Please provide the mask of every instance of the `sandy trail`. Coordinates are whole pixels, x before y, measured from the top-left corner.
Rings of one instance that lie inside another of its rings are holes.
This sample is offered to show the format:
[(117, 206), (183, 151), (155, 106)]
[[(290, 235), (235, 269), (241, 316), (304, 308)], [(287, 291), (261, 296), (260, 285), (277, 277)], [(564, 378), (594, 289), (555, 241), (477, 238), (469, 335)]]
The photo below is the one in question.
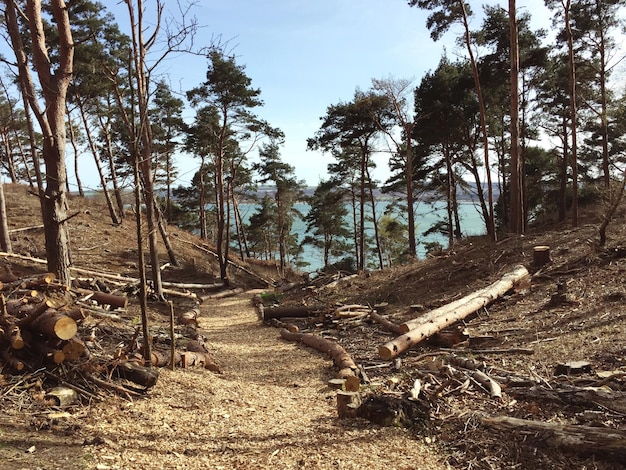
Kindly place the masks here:
[(165, 368), (149, 398), (129, 402), (121, 400), (95, 406), (90, 414), (87, 430), (91, 440), (100, 444), (86, 447), (89, 464), (84, 468), (115, 469), (181, 469), (185, 468), (244, 469), (428, 469), (447, 468), (438, 462), (437, 450), (424, 445), (420, 438), (403, 429), (385, 428), (338, 420), (336, 416), (334, 392), (325, 385), (332, 372), (332, 363), (325, 357), (299, 345), (281, 340), (277, 330), (260, 324), (248, 294), (203, 304), (200, 327), (222, 370), (222, 374), (196, 369), (170, 371)]

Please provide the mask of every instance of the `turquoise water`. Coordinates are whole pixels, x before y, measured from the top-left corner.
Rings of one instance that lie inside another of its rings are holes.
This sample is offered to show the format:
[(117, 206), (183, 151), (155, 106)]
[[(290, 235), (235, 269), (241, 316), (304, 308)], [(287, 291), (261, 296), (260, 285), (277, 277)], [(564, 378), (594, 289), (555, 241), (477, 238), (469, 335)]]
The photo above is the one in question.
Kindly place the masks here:
[[(437, 221), (444, 220), (446, 216), (445, 203), (440, 201), (434, 203), (421, 203), (416, 207), (415, 220), (417, 228), (416, 235), (418, 244), (417, 249), (418, 257), (423, 259), (426, 255), (426, 243), (433, 242), (438, 242), (445, 248), (448, 242), (447, 237), (440, 234), (423, 235)], [(485, 234), (484, 223), (476, 205), (471, 202), (461, 202), (459, 209), (463, 237)], [(323, 266), (323, 253), (310, 245), (305, 245), (301, 260), (308, 262), (309, 266), (301, 269), (312, 272), (318, 270)], [(302, 219), (295, 219), (292, 232), (298, 234), (298, 240), (302, 241), (305, 235), (306, 225)], [(243, 218), (246, 223), (258, 206), (254, 204), (240, 204), (240, 210)], [(378, 217), (382, 215), (387, 205), (387, 201), (379, 201), (376, 208)], [(309, 204), (299, 203), (294, 206), (304, 215), (308, 214)], [(407, 222), (400, 217), (399, 218), (405, 223)]]

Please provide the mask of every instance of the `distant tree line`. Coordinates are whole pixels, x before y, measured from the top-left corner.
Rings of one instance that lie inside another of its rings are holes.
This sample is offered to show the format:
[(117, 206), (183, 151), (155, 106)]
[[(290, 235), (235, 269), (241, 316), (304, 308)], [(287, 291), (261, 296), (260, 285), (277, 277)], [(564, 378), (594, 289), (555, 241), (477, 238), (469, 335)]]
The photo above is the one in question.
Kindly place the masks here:
[[(427, 230), (442, 233), (452, 248), (464, 235), (459, 196), (471, 191), (488, 236), (494, 241), (503, 233), (522, 234), (532, 223), (553, 219), (578, 224), (578, 206), (593, 198), (606, 208), (599, 233), (601, 243), (625, 188), (626, 94), (610, 80), (623, 58), (618, 39), (625, 0), (545, 0), (553, 16), (552, 32), (531, 29), (530, 12), (518, 12), (514, 0), (507, 7), (484, 6), (479, 30), (469, 28), (473, 13), (468, 2), (460, 0), (410, 0), (408, 5), (428, 11), (427, 25), (435, 42), (459, 25), (458, 51), (443, 54), (437, 66), (417, 82), (392, 77), (373, 79), (369, 90), (357, 89), (348, 100), (328, 105), (317, 132), (308, 139), (308, 149), (331, 154), (327, 175), (308, 197), (294, 167), (282, 161), (283, 132), (261, 118), (262, 96), (226, 44), (213, 42), (194, 50), (197, 23), (183, 7), (177, 17), (164, 20), (163, 2), (126, 1), (131, 30), (123, 32), (104, 4), (89, 0), (3, 1), (3, 30), (14, 55), (2, 57), (4, 66), (0, 79), (0, 156), (2, 172), (9, 181), (27, 183), (41, 198), (49, 269), (69, 283), (68, 192), (86, 195), (80, 174), (86, 158), (93, 160), (112, 223), (125, 223), (125, 194), (132, 190), (137, 211), (137, 239), (148, 236), (152, 275), (158, 294), (162, 294), (157, 246), (161, 237), (172, 263), (178, 263), (167, 236), (167, 224), (182, 226), (215, 245), (222, 279), (227, 283), (230, 256), (275, 260), (281, 274), (290, 266), (303, 266), (301, 256), (304, 244), (322, 250), (324, 270), (382, 268), (417, 258), (417, 207), (434, 199), (445, 202), (445, 217)], [(206, 60), (206, 79), (195, 87), (178, 93), (159, 71), (164, 59), (175, 53), (193, 53)], [(178, 185), (177, 154), (193, 155), (197, 164), (189, 186)], [(11, 251), (0, 184), (0, 249)], [(371, 174), (383, 154), (392, 174), (386, 182), (376, 181)], [(384, 214), (376, 210), (378, 190), (394, 198)], [(256, 201), (256, 210), (248, 219), (241, 216), (241, 202)], [(293, 223), (302, 217), (308, 230), (301, 241), (294, 233)], [(69, 188), (66, 159), (74, 160), (76, 188)], [(259, 200), (255, 199), (259, 185), (274, 188)], [(298, 213), (296, 202), (308, 202), (308, 214)], [(157, 20), (152, 30), (146, 29), (146, 13)], [(182, 117), (186, 107), (195, 111), (190, 123)], [(147, 234), (142, 234), (141, 217), (146, 218)]]

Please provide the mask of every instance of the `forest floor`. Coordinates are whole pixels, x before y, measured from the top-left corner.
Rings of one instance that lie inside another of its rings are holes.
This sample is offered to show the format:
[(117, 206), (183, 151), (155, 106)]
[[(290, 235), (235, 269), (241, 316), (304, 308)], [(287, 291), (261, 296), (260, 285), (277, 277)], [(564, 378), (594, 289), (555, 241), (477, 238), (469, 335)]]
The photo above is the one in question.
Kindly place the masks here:
[[(258, 283), (259, 276), (279, 285), (275, 268), (265, 264), (245, 265), (254, 277), (239, 269), (231, 269), (232, 284), (246, 291), (233, 297), (209, 300), (201, 304), (198, 330), (220, 368), (220, 373), (200, 368), (161, 369), (157, 384), (141, 397), (128, 398), (109, 393), (59, 410), (44, 399), (46, 389), (57, 384), (51, 379), (72, 368), (73, 364), (46, 365), (51, 375), (12, 373), (7, 366), (0, 369), (0, 456), (2, 468), (13, 469), (257, 468), (486, 469), (512, 468), (589, 469), (624, 469), (623, 461), (599, 448), (594, 452), (578, 452), (585, 446), (559, 446), (549, 432), (501, 431), (484, 425), (484, 417), (507, 416), (560, 425), (592, 426), (604, 430), (626, 430), (626, 409), (621, 408), (626, 390), (626, 255), (624, 210), (618, 212), (605, 247), (596, 246), (597, 230), (602, 207), (584, 208), (579, 227), (553, 223), (532, 229), (524, 237), (505, 237), (495, 243), (483, 238), (470, 239), (436, 257), (393, 269), (364, 273), (326, 289), (315, 282), (283, 292)], [(360, 418), (338, 419), (334, 391), (327, 383), (337, 372), (327, 356), (305, 346), (283, 340), (276, 329), (259, 320), (251, 300), (254, 293), (262, 292), (281, 306), (326, 306), (324, 316), (288, 320), (303, 330), (338, 342), (354, 359), (363, 373), (362, 394), (406, 397), (418, 378), (424, 385), (421, 402), (430, 406), (428, 422), (416, 427), (382, 426)], [(338, 305), (385, 305), (381, 313), (397, 324), (489, 285), (521, 263), (533, 274), (527, 289), (507, 295), (459, 323), (463, 336), (459, 344), (441, 344), (432, 339), (416, 346), (396, 360), (379, 359), (376, 348), (397, 336), (366, 317), (336, 318), (329, 316)], [(73, 266), (136, 278), (137, 270), (134, 219), (130, 213), (121, 226), (112, 226), (101, 200), (70, 199)], [(12, 234), (14, 252), (36, 258), (45, 258), (39, 203), (23, 186), (5, 185), (9, 223)], [(217, 264), (196, 237), (171, 227), (170, 236), (182, 266), (163, 268), (164, 280), (205, 284), (218, 282)], [(112, 357), (116, 347), (131, 342), (140, 316), (136, 298), (131, 296), (128, 308), (109, 319), (87, 317), (80, 330), (95, 336), (100, 355)], [(494, 376), (509, 373), (532, 381), (535, 387), (516, 387), (503, 382), (501, 398), (493, 398), (467, 375), (444, 377), (442, 365), (451, 354), (475, 361)], [(573, 400), (556, 392), (566, 386), (600, 390), (618, 398), (611, 403)], [(159, 339), (168, 329), (169, 307), (151, 299), (148, 311), (154, 336)], [(45, 271), (45, 265), (0, 256), (0, 267), (22, 277)], [(533, 246), (551, 246), (551, 262), (539, 269), (532, 267)], [(560, 366), (575, 360), (589, 363), (580, 374), (563, 373)], [(191, 308), (190, 300), (171, 297), (176, 312)], [(558, 286), (566, 286), (566, 296), (555, 303)]]

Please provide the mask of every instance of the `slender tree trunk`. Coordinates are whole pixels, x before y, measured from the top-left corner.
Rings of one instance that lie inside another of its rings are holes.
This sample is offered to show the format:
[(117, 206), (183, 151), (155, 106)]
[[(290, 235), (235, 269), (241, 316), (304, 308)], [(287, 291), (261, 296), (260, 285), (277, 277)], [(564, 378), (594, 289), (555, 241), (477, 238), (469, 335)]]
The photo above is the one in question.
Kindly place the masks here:
[[(79, 153), (77, 145), (75, 136), (73, 123), (71, 117), (69, 107), (66, 106), (67, 125), (69, 132), (69, 137), (70, 143), (72, 147), (74, 156), (74, 174), (79, 195), (83, 199), (85, 196), (82, 184), (80, 177), (78, 161), (79, 159)], [(68, 193), (70, 190), (68, 186)]]
[(493, 192), (490, 163), (489, 158), (489, 142), (486, 121), (486, 113), (477, 64), (471, 45), (470, 30), (464, 0), (458, 0), (463, 14), (463, 20), (465, 31), (465, 41), (470, 60), (475, 86), (479, 107), (479, 113), (482, 132), (483, 142), (484, 160), (488, 190), (489, 222), (487, 228), (487, 232), (494, 241), (496, 239), (495, 224), (495, 220), (493, 210)]
[(199, 172), (199, 213), (200, 233), (200, 237), (203, 241), (207, 239), (207, 232), (206, 209), (206, 190), (204, 182), (204, 175), (205, 159), (206, 158), (202, 157)]
[(5, 252), (10, 253), (12, 252), (12, 249), (9, 231), (8, 220), (6, 208), (6, 201), (4, 191), (4, 184), (0, 175), (0, 249)]
[(412, 139), (413, 123), (410, 123), (405, 126), (406, 142), (407, 140), (405, 163), (406, 192), (407, 210), (408, 232), (409, 254), (410, 258), (416, 258), (417, 254), (416, 248), (415, 219), (413, 174), (413, 160)]
[(93, 140), (89, 127), (86, 114), (84, 108), (84, 104), (80, 96), (77, 96), (76, 99), (78, 102), (79, 109), (83, 126), (87, 139), (90, 150), (94, 159), (100, 181), (108, 210), (113, 224), (121, 224), (121, 219), (116, 212), (110, 195), (107, 186), (106, 180), (94, 141)]
[[(114, 194), (117, 206), (117, 213), (121, 223), (124, 219), (125, 211), (122, 190), (119, 186), (116, 169), (110, 130), (110, 123), (103, 120), (100, 116), (99, 120), (105, 140), (107, 161), (108, 163), (109, 175), (113, 188), (113, 194)], [(106, 178), (102, 188), (106, 188)]]
[(570, 121), (571, 127), (571, 154), (572, 176), (572, 205), (571, 210), (572, 214), (572, 226), (578, 227), (578, 169), (577, 146), (577, 116), (576, 93), (576, 82), (575, 63), (573, 37), (571, 26), (570, 12), (571, 8), (571, 0), (565, 1), (565, 24), (567, 36), (568, 46), (569, 76), (569, 103), (571, 119)]
[[(601, 127), (602, 149), (602, 160), (604, 184), (605, 188), (610, 188), (611, 181), (610, 172), (608, 133), (608, 118), (607, 105), (608, 101), (607, 92), (607, 66), (605, 29), (603, 24), (600, 28), (600, 42), (599, 46), (600, 58), (600, 68), (599, 72), (601, 108)], [(599, 18), (603, 18), (602, 3), (600, 0), (596, 0), (596, 10)]]
[(519, 59), (518, 32), (516, 12), (516, 0), (509, 0), (510, 57), (510, 110), (511, 120), (510, 124), (511, 144), (510, 155), (511, 153), (510, 187), (511, 201), (510, 206), (509, 229), (511, 233), (519, 234), (523, 233), (524, 226), (523, 222), (521, 174), (523, 170), (520, 163), (519, 148), (519, 87), (518, 83), (519, 71)]
[(371, 206), (372, 212), (372, 220), (374, 232), (376, 247), (377, 252), (379, 261), (379, 268), (381, 271), (384, 267), (384, 263), (383, 256), (380, 239), (378, 227), (378, 222), (376, 212), (376, 203), (373, 190), (373, 185), (368, 167), (366, 166), (369, 194), (369, 198)]
[(563, 146), (563, 153), (561, 161), (560, 170), (559, 204), (559, 221), (563, 221), (566, 219), (567, 203), (567, 189), (568, 175), (567, 170), (568, 166), (569, 144), (568, 146), (569, 137), (567, 121), (567, 117), (563, 116), (562, 128), (563, 134), (562, 138)]
[(362, 146), (361, 151), (361, 156), (359, 190), (359, 207), (360, 211), (359, 218), (359, 227), (358, 231), (359, 235), (359, 259), (358, 270), (364, 270), (366, 265), (365, 261), (366, 257), (365, 248), (366, 244), (365, 235), (365, 205), (366, 195), (365, 191), (367, 158), (366, 153), (366, 146)]

